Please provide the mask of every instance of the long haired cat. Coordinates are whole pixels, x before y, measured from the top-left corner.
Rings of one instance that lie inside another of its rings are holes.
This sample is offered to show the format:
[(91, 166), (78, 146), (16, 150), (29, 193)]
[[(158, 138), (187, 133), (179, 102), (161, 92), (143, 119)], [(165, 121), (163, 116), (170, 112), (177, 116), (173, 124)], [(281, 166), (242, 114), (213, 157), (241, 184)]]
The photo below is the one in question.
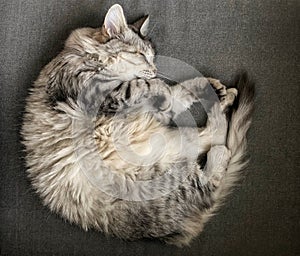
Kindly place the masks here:
[[(156, 77), (157, 72), (154, 62), (154, 51), (151, 44), (146, 37), (149, 19), (145, 17), (131, 25), (127, 24), (121, 6), (113, 5), (108, 12), (101, 28), (82, 28), (74, 31), (69, 37), (62, 52), (45, 67), (31, 89), (28, 97), (22, 130), (23, 141), (26, 151), (26, 160), (29, 176), (36, 191), (51, 210), (85, 229), (93, 228), (125, 239), (158, 238), (178, 246), (186, 245), (203, 229), (203, 225), (216, 210), (237, 180), (241, 169), (245, 166), (246, 134), (250, 124), (253, 105), (253, 85), (243, 73), (239, 78), (235, 88), (228, 89), (217, 80), (208, 78), (197, 78), (171, 86)], [(206, 128), (188, 127), (177, 127), (171, 124), (184, 111), (194, 103), (200, 101), (212, 87), (218, 95), (209, 110)], [(199, 158), (206, 154), (206, 164), (200, 163)]]

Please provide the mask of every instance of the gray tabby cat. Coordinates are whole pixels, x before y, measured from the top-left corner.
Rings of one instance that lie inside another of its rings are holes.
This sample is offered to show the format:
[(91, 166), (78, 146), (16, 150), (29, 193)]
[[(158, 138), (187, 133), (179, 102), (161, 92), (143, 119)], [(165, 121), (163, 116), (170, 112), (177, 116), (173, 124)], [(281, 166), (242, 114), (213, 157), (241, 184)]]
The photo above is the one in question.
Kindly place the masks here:
[[(203, 229), (203, 225), (218, 208), (232, 187), (239, 178), (239, 173), (245, 165), (244, 156), (246, 148), (246, 133), (250, 125), (253, 106), (253, 86), (244, 73), (237, 82), (237, 89), (228, 89), (216, 79), (196, 78), (171, 87), (156, 77), (156, 69), (154, 63), (154, 51), (146, 36), (149, 18), (145, 17), (132, 25), (127, 24), (121, 6), (115, 5), (110, 8), (100, 29), (84, 28), (75, 30), (67, 40), (63, 51), (42, 70), (28, 97), (22, 130), (23, 142), (27, 152), (26, 160), (29, 176), (35, 189), (52, 211), (58, 213), (71, 222), (79, 225), (85, 229), (94, 228), (124, 239), (159, 238), (169, 243), (179, 246), (187, 245)], [(203, 129), (192, 127), (176, 127), (169, 125), (181, 113), (204, 96), (205, 91), (215, 88), (221, 102), (213, 104), (208, 114), (207, 126)], [(208, 153), (205, 168), (199, 164), (199, 156)], [(233, 103), (229, 122), (226, 116), (228, 110)], [(233, 105), (238, 92), (239, 96)]]

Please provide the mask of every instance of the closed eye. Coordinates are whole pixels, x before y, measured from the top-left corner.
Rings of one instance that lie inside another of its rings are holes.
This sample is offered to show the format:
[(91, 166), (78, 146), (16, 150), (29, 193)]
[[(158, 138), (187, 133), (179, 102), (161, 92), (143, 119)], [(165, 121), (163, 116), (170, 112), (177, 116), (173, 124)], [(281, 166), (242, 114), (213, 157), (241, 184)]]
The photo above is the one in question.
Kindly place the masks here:
[(142, 53), (144, 52), (136, 51), (123, 51), (130, 54), (142, 55), (140, 56), (143, 56), (146, 60), (147, 58), (146, 54)]
[[(131, 61), (133, 60), (132, 58), (132, 54), (136, 54), (134, 55), (139, 56), (143, 58), (144, 60), (145, 61), (150, 64), (153, 62), (154, 56), (150, 55), (146, 55), (145, 53), (138, 51), (132, 51), (126, 50), (128, 51), (122, 51), (121, 53), (120, 51), (119, 57), (122, 59), (126, 59), (128, 62), (133, 63), (135, 63)], [(122, 57), (122, 52), (125, 54)]]

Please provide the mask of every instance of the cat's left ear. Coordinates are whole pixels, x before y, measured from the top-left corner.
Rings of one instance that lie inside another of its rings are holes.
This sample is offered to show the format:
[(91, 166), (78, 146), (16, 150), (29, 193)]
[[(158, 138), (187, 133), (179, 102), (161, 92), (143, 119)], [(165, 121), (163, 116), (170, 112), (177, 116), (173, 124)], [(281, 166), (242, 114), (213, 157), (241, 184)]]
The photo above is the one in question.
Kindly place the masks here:
[(118, 4), (115, 4), (109, 9), (106, 15), (103, 26), (105, 29), (107, 33), (111, 38), (121, 33), (127, 28), (127, 24), (122, 7)]
[(149, 27), (149, 15), (147, 15), (143, 17), (134, 23), (132, 25), (137, 32), (139, 32), (142, 37), (146, 37), (148, 33)]

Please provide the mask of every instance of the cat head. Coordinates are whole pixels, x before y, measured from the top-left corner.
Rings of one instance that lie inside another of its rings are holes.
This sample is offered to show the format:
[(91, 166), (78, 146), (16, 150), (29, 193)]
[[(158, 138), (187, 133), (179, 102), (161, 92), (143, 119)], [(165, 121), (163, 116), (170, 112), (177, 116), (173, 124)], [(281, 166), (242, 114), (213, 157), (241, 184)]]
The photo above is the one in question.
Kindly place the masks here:
[(42, 80), (47, 79), (47, 85), (46, 90), (52, 105), (59, 101), (65, 101), (69, 98), (76, 99), (81, 92), (86, 88), (93, 88), (103, 90), (112, 90), (110, 81), (115, 85), (119, 83), (137, 78), (150, 79), (156, 77), (156, 68), (154, 64), (154, 51), (150, 41), (146, 39), (150, 17), (146, 16), (131, 25), (127, 24), (121, 5), (113, 5), (107, 13), (102, 27), (98, 28), (83, 28), (73, 31), (67, 40), (63, 51), (53, 60), (49, 63), (41, 73)]
[(80, 29), (74, 32), (67, 41), (66, 47), (75, 47), (89, 56), (92, 56), (92, 60), (98, 59), (99, 64), (102, 68), (101, 73), (108, 78), (123, 81), (128, 81), (137, 78), (141, 78), (150, 79), (156, 76), (156, 68), (154, 64), (154, 51), (150, 42), (145, 38), (148, 31), (149, 17), (146, 16), (131, 25), (127, 24), (122, 7), (116, 3), (108, 10), (102, 27), (93, 31), (86, 29)]

